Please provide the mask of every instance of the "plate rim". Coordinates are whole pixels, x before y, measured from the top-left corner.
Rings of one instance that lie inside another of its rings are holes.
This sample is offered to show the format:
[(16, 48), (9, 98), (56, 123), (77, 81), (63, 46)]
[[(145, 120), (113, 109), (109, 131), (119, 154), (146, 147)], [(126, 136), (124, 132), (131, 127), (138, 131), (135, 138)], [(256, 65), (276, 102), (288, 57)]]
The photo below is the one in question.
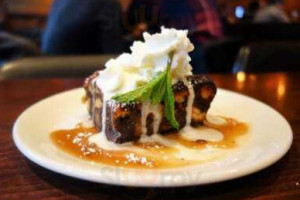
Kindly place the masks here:
[[(196, 180), (185, 182), (171, 182), (171, 184), (161, 184), (156, 182), (155, 181), (153, 185), (148, 182), (140, 183), (116, 181), (106, 180), (105, 178), (99, 179), (99, 176), (93, 176), (90, 174), (82, 174), (75, 171), (77, 170), (70, 170), (70, 167), (65, 167), (65, 165), (53, 160), (46, 156), (41, 156), (34, 154), (34, 152), (28, 150), (25, 144), (21, 140), (18, 136), (18, 130), (17, 130), (20, 119), (27, 113), (27, 111), (34, 107), (38, 104), (41, 104), (49, 99), (62, 95), (66, 93), (75, 92), (84, 89), (81, 87), (79, 87), (54, 94), (47, 97), (36, 102), (25, 109), (21, 113), (17, 118), (14, 123), (12, 131), (13, 139), (14, 143), (19, 151), (28, 159), (38, 165), (46, 169), (62, 175), (91, 182), (122, 186), (143, 187), (155, 187), (159, 188), (172, 187), (180, 187), (189, 186), (202, 185), (227, 181), (243, 177), (254, 173), (260, 171), (269, 167), (284, 157), (290, 149), (292, 145), (293, 141), (293, 132), (291, 126), (286, 118), (279, 112), (275, 109), (269, 105), (261, 101), (249, 96), (233, 91), (221, 88), (218, 88), (218, 90), (226, 92), (232, 94), (241, 96), (248, 99), (253, 100), (267, 107), (277, 114), (285, 124), (288, 129), (289, 133), (285, 133), (289, 135), (289, 141), (286, 147), (281, 152), (267, 160), (262, 164), (258, 164), (253, 167), (245, 167), (242, 171), (238, 170), (231, 173), (225, 174), (220, 177), (216, 177), (209, 180), (203, 181)], [(109, 166), (116, 169), (121, 167)]]

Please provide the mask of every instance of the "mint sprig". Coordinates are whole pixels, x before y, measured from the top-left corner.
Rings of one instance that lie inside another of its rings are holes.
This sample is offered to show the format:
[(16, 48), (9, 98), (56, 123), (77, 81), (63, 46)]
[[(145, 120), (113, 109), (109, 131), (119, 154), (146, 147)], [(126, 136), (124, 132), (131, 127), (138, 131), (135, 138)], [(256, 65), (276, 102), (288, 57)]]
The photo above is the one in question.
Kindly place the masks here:
[(150, 101), (154, 105), (156, 105), (163, 101), (165, 106), (164, 113), (166, 118), (174, 128), (179, 129), (179, 125), (175, 117), (175, 110), (174, 106), (175, 102), (173, 93), (172, 86), (171, 67), (173, 58), (173, 53), (169, 53), (169, 59), (166, 70), (160, 73), (153, 79), (144, 85), (132, 91), (126, 93), (113, 96), (112, 99), (122, 103), (127, 103), (140, 101), (141, 102)]
[(164, 95), (165, 115), (165, 116), (174, 128), (179, 129), (179, 125), (175, 117), (175, 110), (174, 106), (175, 102), (174, 95), (172, 88), (172, 84), (171, 69), (171, 65), (172, 64), (168, 65), (166, 75), (166, 90)]
[(154, 88), (155, 88), (163, 82), (165, 78), (165, 73), (159, 73), (157, 77), (153, 79), (149, 82), (146, 84), (132, 91), (126, 93), (113, 96), (112, 99), (122, 103), (127, 103), (139, 101), (142, 102), (146, 101), (150, 99), (152, 103), (152, 101), (150, 97), (153, 96)]

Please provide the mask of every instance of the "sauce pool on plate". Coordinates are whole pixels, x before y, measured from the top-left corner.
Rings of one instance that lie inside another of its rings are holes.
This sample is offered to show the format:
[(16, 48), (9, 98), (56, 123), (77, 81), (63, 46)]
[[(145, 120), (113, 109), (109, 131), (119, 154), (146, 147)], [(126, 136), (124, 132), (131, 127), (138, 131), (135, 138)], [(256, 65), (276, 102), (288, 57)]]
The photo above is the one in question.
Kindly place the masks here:
[[(113, 166), (117, 166), (131, 168), (149, 169), (156, 168), (169, 168), (185, 166), (205, 162), (204, 159), (198, 158), (201, 152), (208, 148), (229, 150), (238, 147), (238, 139), (247, 135), (248, 129), (247, 124), (239, 122), (233, 119), (222, 117), (224, 124), (214, 124), (206, 121), (203, 126), (196, 128), (191, 128), (167, 135), (161, 135), (157, 134), (152, 137), (145, 136), (149, 139), (127, 144), (117, 145), (118, 149), (105, 149), (90, 140), (91, 137), (101, 136), (95, 127), (85, 127), (81, 125), (77, 125), (74, 129), (62, 130), (58, 130), (51, 133), (51, 138), (53, 142), (58, 148), (71, 155), (81, 159)], [(98, 140), (103, 138), (98, 137)], [(206, 159), (207, 161), (212, 159)]]

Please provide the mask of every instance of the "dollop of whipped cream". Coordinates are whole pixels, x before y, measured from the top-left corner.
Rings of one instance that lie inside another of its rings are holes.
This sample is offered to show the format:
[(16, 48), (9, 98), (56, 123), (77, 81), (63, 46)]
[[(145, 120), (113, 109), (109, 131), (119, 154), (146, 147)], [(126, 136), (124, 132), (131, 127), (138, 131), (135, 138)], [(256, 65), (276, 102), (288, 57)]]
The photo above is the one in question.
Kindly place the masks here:
[(143, 34), (144, 42), (138, 41), (134, 42), (130, 49), (131, 49), (131, 53), (124, 53), (115, 59), (109, 60), (105, 65), (106, 68), (99, 73), (99, 77), (96, 81), (97, 86), (99, 87), (108, 99), (117, 94), (122, 94), (133, 90), (153, 79), (160, 72), (166, 70), (169, 57), (169, 53), (174, 52), (172, 66), (171, 65), (172, 81), (174, 83), (185, 78), (185, 76), (192, 74), (192, 68), (190, 64), (191, 59), (188, 53), (194, 49), (193, 45), (187, 37), (188, 31), (186, 30), (182, 30), (170, 29), (162, 27), (161, 29), (161, 33), (154, 34), (152, 35), (146, 32)]

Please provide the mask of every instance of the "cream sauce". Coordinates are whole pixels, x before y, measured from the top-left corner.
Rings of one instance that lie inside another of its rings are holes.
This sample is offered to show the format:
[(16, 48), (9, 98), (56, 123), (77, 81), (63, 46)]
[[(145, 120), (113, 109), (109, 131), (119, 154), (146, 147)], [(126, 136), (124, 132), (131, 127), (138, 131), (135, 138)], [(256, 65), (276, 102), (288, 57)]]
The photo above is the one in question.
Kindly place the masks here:
[[(102, 109), (102, 128), (101, 133), (102, 131), (103, 135), (105, 135), (106, 125), (106, 120), (107, 108), (106, 110), (107, 106), (107, 99), (105, 95), (106, 94), (103, 94)], [(105, 138), (107, 141), (106, 137)]]
[(187, 105), (186, 110), (186, 125), (184, 126), (190, 126), (192, 117), (192, 109), (194, 101), (195, 96), (194, 89), (191, 83), (187, 79), (183, 79), (183, 83), (185, 84), (188, 89), (189, 92)]
[(141, 125), (142, 135), (146, 135), (147, 131), (146, 122), (147, 124), (147, 118), (151, 111), (150, 106), (151, 108), (151, 103), (149, 102), (144, 102), (146, 103), (142, 103), (141, 114)]
[(160, 124), (162, 119), (162, 112), (161, 110), (162, 108), (160, 104), (156, 105), (153, 105), (152, 108), (153, 112), (152, 112), (154, 116), (153, 125), (153, 133), (156, 134), (158, 133)]
[(153, 132), (154, 134), (158, 133), (158, 132), (162, 117), (162, 113), (161, 108), (162, 108), (160, 104), (156, 105), (153, 105), (149, 102), (144, 102), (146, 103), (142, 103), (141, 116), (141, 123), (142, 135), (146, 135), (147, 131), (147, 118), (149, 114), (153, 114)]
[(187, 126), (185, 127), (179, 131), (179, 135), (186, 140), (191, 141), (198, 141), (202, 140), (203, 141), (214, 142), (218, 142), (224, 139), (223, 135), (220, 131), (207, 127), (200, 127), (196, 128), (189, 126)]

